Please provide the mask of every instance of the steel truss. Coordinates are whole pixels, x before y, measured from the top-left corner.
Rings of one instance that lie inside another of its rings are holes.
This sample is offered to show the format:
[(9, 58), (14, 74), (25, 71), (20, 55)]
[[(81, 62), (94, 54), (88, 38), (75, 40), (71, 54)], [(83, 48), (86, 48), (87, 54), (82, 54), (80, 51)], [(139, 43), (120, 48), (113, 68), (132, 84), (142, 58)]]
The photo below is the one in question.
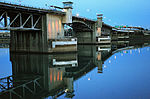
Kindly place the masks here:
[(25, 13), (19, 12), (15, 13), (17, 12), (4, 11), (0, 11), (0, 30), (41, 30), (41, 23), (42, 25), (41, 19), (41, 15), (38, 15), (30, 13)]
[(76, 31), (93, 31), (93, 25), (87, 22), (80, 20), (73, 20), (73, 23), (69, 25)]

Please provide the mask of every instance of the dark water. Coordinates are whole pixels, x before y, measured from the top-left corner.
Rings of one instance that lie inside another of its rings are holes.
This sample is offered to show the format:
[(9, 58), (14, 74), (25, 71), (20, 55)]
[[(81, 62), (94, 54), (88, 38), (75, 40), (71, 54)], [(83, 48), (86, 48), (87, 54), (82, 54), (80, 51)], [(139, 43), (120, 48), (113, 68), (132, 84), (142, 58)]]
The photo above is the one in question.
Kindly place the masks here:
[[(10, 79), (9, 87), (7, 86), (6, 79), (0, 80), (0, 99), (9, 99), (11, 93), (12, 99), (21, 99), (23, 96), (27, 99), (34, 99), (32, 98), (41, 99), (57, 99), (55, 98), (61, 99), (65, 98), (84, 99), (150, 99), (150, 48), (147, 43), (143, 44), (135, 44), (119, 43), (115, 44), (99, 46), (95, 46), (85, 45), (78, 46), (78, 53), (60, 54), (25, 54), (9, 53), (9, 48), (0, 48), (0, 78), (7, 77), (13, 75)], [(23, 94), (23, 87), (24, 89), (24, 96)]]

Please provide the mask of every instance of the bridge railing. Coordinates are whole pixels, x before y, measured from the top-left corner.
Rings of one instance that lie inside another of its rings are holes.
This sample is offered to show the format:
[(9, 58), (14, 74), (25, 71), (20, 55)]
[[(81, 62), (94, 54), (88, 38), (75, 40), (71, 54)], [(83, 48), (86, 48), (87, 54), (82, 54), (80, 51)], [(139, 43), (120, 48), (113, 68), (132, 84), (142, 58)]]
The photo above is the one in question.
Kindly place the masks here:
[(13, 1), (1, 0), (0, 3), (5, 3), (11, 5), (24, 7), (28, 7), (33, 8), (47, 10), (55, 10), (60, 11), (60, 9), (52, 8), (49, 4), (49, 6), (46, 4), (42, 6), (37, 6), (29, 5), (28, 3), (28, 5), (21, 2), (21, 0), (15, 1)]

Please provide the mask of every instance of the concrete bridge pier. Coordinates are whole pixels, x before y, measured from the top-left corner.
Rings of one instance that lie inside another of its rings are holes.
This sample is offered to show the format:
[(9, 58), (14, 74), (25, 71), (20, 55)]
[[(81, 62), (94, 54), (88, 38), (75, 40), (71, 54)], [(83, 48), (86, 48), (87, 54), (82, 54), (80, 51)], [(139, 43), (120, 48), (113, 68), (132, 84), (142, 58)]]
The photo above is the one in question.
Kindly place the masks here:
[(79, 44), (87, 44), (92, 45), (96, 43), (96, 24), (94, 23), (90, 25), (92, 26), (89, 27), (91, 27), (89, 31), (89, 29), (85, 30), (84, 29), (82, 30), (78, 30), (74, 29), (74, 33), (75, 31), (74, 36), (77, 37), (78, 43)]
[[(42, 25), (38, 24), (41, 29), (42, 30), (11, 30), (10, 33), (11, 37), (10, 35), (10, 51), (13, 52), (38, 52), (42, 53), (43, 52), (47, 52), (47, 35), (46, 31), (47, 33), (46, 28), (47, 28), (46, 25), (46, 16), (44, 15), (42, 15), (41, 18), (40, 22), (41, 24)], [(17, 24), (17, 21), (13, 23), (14, 25)], [(27, 23), (27, 26), (31, 26), (29, 24), (31, 23)]]
[(96, 30), (97, 28), (96, 35), (96, 40), (97, 44), (110, 44), (111, 43), (111, 39), (110, 34), (111, 36), (112, 27), (104, 23), (102, 20), (103, 16), (102, 18), (103, 14), (97, 14), (97, 25)]
[(93, 28), (92, 26), (93, 29), (92, 34), (92, 38), (91, 36), (92, 40), (92, 43), (95, 44), (96, 44), (96, 24), (93, 24)]
[(102, 16), (104, 15), (100, 14), (97, 14), (97, 30), (96, 37), (97, 37), (101, 36), (102, 32)]
[(59, 11), (45, 10), (46, 11), (40, 10), (41, 9), (36, 10), (32, 8), (28, 8), (28, 11), (26, 11), (26, 8), (22, 9), (19, 9), (19, 11), (15, 11), (15, 10), (12, 12), (5, 10), (8, 12), (2, 12), (2, 15), (6, 14), (10, 18), (7, 18), (11, 20), (6, 20), (10, 23), (8, 25), (7, 22), (6, 22), (4, 27), (0, 28), (0, 29), (9, 30), (10, 30), (11, 37), (10, 44), (10, 51), (13, 52), (28, 52), (33, 53), (31, 52), (38, 53), (48, 53), (61, 52), (59, 53), (66, 52), (76, 52), (77, 50), (77, 42), (76, 38), (66, 38), (64, 35), (64, 24), (68, 24), (72, 23), (72, 2), (63, 2), (64, 5), (63, 11)]

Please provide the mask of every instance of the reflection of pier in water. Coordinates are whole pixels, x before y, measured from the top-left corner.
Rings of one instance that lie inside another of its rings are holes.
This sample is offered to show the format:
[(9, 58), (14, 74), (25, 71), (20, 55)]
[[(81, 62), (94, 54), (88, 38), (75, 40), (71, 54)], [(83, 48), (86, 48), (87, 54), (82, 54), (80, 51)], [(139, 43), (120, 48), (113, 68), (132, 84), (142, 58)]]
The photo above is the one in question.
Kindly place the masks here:
[[(1, 88), (0, 98), (1, 97), (11, 99), (15, 99), (28, 98), (30, 94), (30, 97), (32, 98), (31, 96), (38, 97), (39, 93), (41, 97), (43, 93), (45, 97), (46, 94), (53, 96), (56, 94), (58, 95), (61, 92), (67, 89), (70, 89), (68, 84), (70, 84), (70, 81), (73, 86), (73, 82), (72, 78), (70, 78), (64, 77), (65, 73), (65, 68), (68, 67), (76, 67), (78, 64), (77, 59), (77, 55), (76, 53), (72, 54), (52, 55), (40, 54), (41, 55), (35, 54), (20, 54), (12, 53), (11, 52), (10, 57), (12, 64), (12, 70), (13, 76), (8, 78), (11, 78), (9, 82), (7, 78), (2, 82), (6, 82), (6, 84), (5, 84), (1, 82), (1, 87), (4, 85), (8, 86), (12, 86), (11, 87)], [(71, 90), (67, 90), (68, 96), (70, 91)], [(40, 86), (43, 88), (36, 88)], [(35, 74), (36, 78), (33, 78)], [(22, 78), (27, 78), (26, 80)], [(30, 85), (30, 82), (34, 82), (32, 83)], [(20, 88), (17, 86), (21, 86)], [(23, 75), (25, 76), (20, 76)], [(36, 93), (35, 91), (36, 89)], [(7, 93), (7, 97), (6, 96)]]
[[(52, 54), (54, 55), (46, 54), (22, 54), (10, 53), (10, 59), (12, 63), (12, 73), (13, 73), (12, 77), (8, 77), (0, 80), (1, 88), (0, 99), (1, 97), (13, 99), (29, 98), (27, 97), (34, 98), (49, 97), (56, 98), (64, 94), (66, 98), (71, 98), (75, 95), (74, 92), (74, 87), (73, 82), (92, 70), (96, 67), (98, 68), (98, 73), (102, 73), (103, 71), (103, 67), (104, 61), (108, 59), (112, 55), (116, 52), (127, 49), (132, 48), (130, 47), (135, 48), (134, 43), (128, 43), (130, 44), (122, 43), (116, 43), (112, 42), (111, 45), (102, 45), (96, 46), (84, 45), (78, 46), (78, 53), (64, 54)], [(138, 44), (140, 45), (135, 47), (142, 47), (141, 43)], [(142, 44), (148, 44), (146, 43), (148, 42), (144, 43)], [(3, 82), (1, 81), (5, 82), (7, 83), (1, 83)]]

